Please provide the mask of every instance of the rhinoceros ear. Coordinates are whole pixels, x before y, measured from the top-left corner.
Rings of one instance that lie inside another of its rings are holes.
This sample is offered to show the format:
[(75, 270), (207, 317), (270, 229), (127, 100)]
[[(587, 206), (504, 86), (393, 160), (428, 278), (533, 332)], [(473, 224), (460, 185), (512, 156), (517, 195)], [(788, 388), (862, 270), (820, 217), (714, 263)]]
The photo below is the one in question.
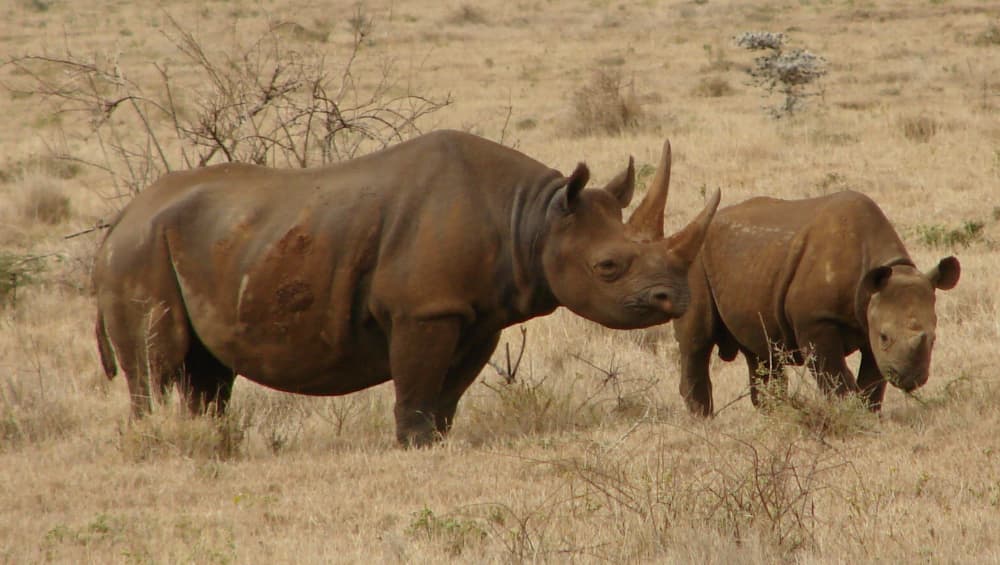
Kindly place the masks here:
[(961, 269), (958, 259), (953, 256), (950, 256), (941, 260), (938, 265), (931, 269), (926, 275), (936, 289), (949, 290), (956, 286), (960, 277)]
[(635, 185), (635, 179), (634, 158), (630, 156), (627, 168), (610, 181), (604, 188), (618, 200), (622, 208), (627, 207), (631, 201), (633, 197)]
[(885, 288), (892, 274), (892, 268), (887, 266), (879, 266), (869, 271), (862, 280), (860, 288), (870, 295), (878, 292)]
[(574, 211), (579, 201), (579, 194), (585, 187), (589, 181), (590, 174), (587, 165), (581, 162), (577, 166), (571, 175), (567, 178), (567, 183), (564, 189), (563, 206), (565, 210), (570, 212)]

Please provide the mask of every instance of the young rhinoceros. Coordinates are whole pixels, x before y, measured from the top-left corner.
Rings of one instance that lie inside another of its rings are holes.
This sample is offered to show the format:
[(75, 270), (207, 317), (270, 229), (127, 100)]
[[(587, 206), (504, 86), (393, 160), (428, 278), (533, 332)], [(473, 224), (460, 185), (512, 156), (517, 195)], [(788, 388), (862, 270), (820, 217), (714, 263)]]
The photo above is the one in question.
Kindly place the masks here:
[[(812, 353), (814, 373), (822, 390), (843, 393), (861, 391), (873, 411), (880, 409), (887, 381), (908, 392), (927, 382), (936, 326), (935, 289), (949, 290), (957, 284), (961, 266), (956, 258), (948, 256), (926, 274), (916, 269), (901, 240), (879, 207), (868, 197), (851, 190), (817, 198), (788, 201), (761, 197), (718, 211), (700, 253), (688, 274), (692, 300), (686, 315), (673, 322), (681, 357), (680, 391), (690, 411), (703, 415), (713, 414), (712, 388), (708, 368), (712, 347), (718, 345), (720, 358), (730, 362), (741, 351), (748, 365), (753, 405), (760, 406), (760, 386), (782, 371), (773, 354), (776, 348), (791, 353), (791, 363), (804, 363), (803, 351)], [(847, 366), (844, 357), (860, 349), (862, 356), (857, 382)]]
[(404, 444), (425, 445), (451, 428), (459, 399), (489, 359), (504, 328), (565, 306), (585, 318), (613, 328), (642, 328), (681, 316), (687, 303), (687, 270), (697, 253), (719, 201), (718, 193), (689, 225), (669, 238), (663, 238), (663, 213), (668, 190), (669, 145), (648, 194), (626, 224), (621, 217), (634, 192), (634, 164), (603, 188), (585, 189), (590, 174), (583, 163), (568, 177), (512, 149), (463, 132), (439, 131), (351, 161), (314, 169), (280, 170), (242, 164), (226, 164), (167, 174), (134, 198), (117, 218), (96, 256), (94, 275), (98, 307), (96, 334), (105, 371), (111, 377), (120, 363), (127, 379), (135, 416), (149, 412), (152, 398), (177, 382), (194, 413), (211, 403), (224, 410), (236, 375), (278, 390), (311, 395), (343, 395), (391, 380), (394, 385), (397, 438)]

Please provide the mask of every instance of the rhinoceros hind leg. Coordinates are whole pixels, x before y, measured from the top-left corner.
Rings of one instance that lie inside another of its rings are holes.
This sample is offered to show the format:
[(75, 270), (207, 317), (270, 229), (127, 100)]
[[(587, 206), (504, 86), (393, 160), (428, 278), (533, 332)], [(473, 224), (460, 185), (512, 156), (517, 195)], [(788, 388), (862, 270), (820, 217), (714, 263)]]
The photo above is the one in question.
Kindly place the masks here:
[(878, 368), (873, 355), (870, 351), (863, 350), (861, 362), (858, 374), (858, 379), (857, 384), (861, 391), (862, 396), (866, 401), (869, 408), (872, 412), (880, 412), (882, 403), (886, 389), (886, 381)]
[(457, 364), (449, 371), (444, 383), (439, 397), (435, 419), (436, 430), (443, 435), (449, 432), (454, 422), (454, 417), (460, 397), (475, 380), (494, 352), (500, 337), (498, 333), (491, 336), (485, 341), (473, 344)]
[(174, 307), (166, 301), (153, 302), (148, 300), (143, 302), (136, 301), (120, 302), (104, 312), (108, 335), (116, 350), (128, 387), (133, 418), (141, 418), (151, 411), (154, 397), (161, 402), (167, 388), (174, 383), (180, 371), (188, 344), (187, 323), (182, 309)]
[(180, 388), (189, 410), (192, 415), (204, 414), (214, 407), (214, 414), (220, 415), (224, 413), (230, 397), (235, 377), (234, 371), (222, 363), (208, 350), (197, 336), (192, 335), (191, 342), (184, 364), (184, 375)]
[(405, 447), (422, 447), (430, 445), (441, 438), (436, 425), (436, 413), (445, 377), (453, 363), (457, 344), (460, 336), (461, 318), (454, 316), (426, 320), (405, 318), (393, 319), (390, 337), (390, 370), (396, 393), (395, 412), (397, 440)]

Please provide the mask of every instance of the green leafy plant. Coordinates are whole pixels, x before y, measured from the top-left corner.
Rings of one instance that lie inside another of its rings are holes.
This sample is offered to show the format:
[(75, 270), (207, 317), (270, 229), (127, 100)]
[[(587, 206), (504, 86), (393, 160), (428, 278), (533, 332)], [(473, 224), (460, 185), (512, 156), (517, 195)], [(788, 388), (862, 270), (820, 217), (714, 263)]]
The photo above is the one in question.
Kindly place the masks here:
[(967, 247), (975, 242), (983, 240), (984, 236), (983, 231), (985, 227), (985, 223), (981, 221), (966, 220), (958, 228), (951, 228), (939, 224), (929, 225), (921, 225), (916, 227), (918, 241), (927, 246), (937, 248), (946, 248)]
[(468, 548), (482, 543), (487, 538), (487, 533), (481, 524), (475, 520), (452, 515), (440, 516), (434, 513), (431, 509), (425, 507), (413, 514), (413, 518), (405, 532), (412, 537), (429, 539), (443, 544), (448, 554), (452, 556), (459, 556)]
[(44, 260), (48, 256), (10, 254), (0, 252), (0, 306), (7, 304), (16, 304), (18, 290), (22, 288), (39, 282), (39, 274), (43, 272), (46, 266)]

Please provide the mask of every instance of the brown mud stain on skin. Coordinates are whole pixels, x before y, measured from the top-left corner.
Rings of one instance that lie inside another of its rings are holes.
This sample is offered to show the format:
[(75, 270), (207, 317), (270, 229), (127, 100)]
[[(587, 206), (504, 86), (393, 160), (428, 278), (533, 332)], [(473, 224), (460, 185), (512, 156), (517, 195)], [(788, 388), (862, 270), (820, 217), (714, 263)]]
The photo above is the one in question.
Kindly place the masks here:
[(308, 309), (314, 301), (314, 297), (311, 289), (309, 285), (303, 281), (299, 280), (294, 280), (280, 285), (275, 293), (276, 304), (279, 310), (287, 312), (299, 312)]
[(313, 242), (313, 239), (311, 235), (302, 231), (297, 227), (288, 231), (284, 237), (278, 243), (278, 249), (284, 254), (293, 253), (299, 255), (304, 255), (309, 252)]
[(228, 262), (232, 254), (232, 250), (234, 246), (232, 240), (228, 238), (216, 241), (213, 247), (213, 257), (216, 264), (224, 264)]

